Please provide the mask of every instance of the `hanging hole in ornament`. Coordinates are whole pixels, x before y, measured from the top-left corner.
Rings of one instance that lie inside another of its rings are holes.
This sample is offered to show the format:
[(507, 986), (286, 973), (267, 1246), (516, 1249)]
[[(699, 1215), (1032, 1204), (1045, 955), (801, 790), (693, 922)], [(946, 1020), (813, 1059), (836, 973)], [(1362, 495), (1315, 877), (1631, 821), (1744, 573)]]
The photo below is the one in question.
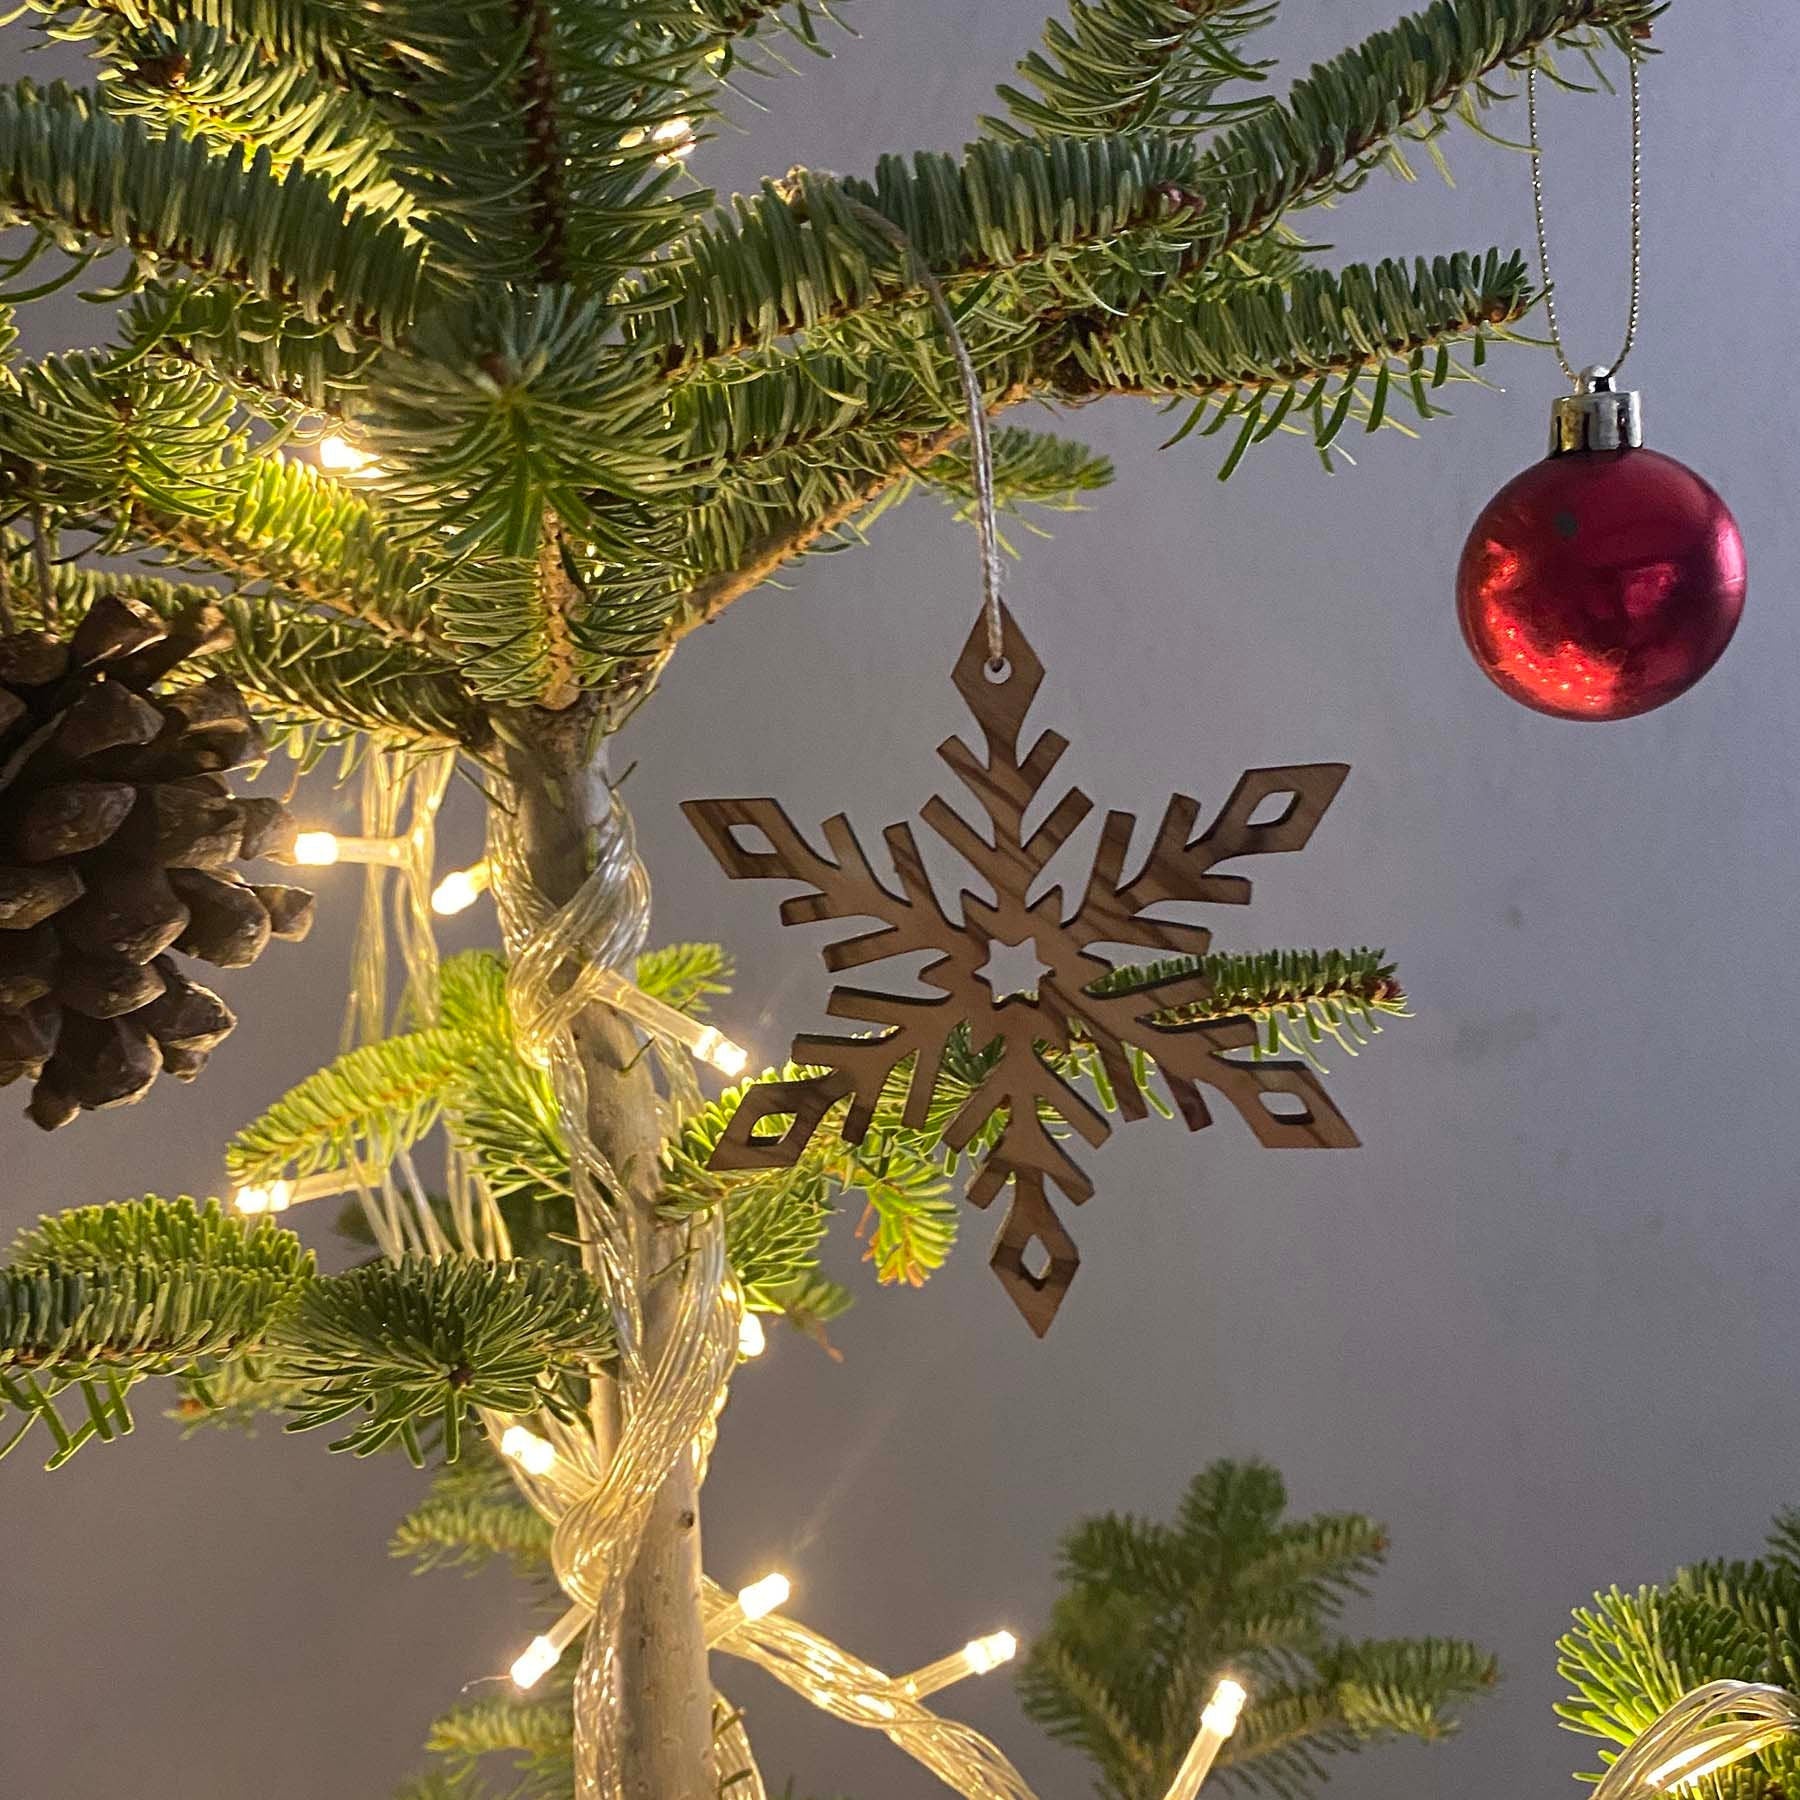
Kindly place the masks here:
[(1013, 672), (1011, 663), (1005, 656), (986, 661), (983, 665), (983, 671), (987, 680), (994, 685), (1000, 685), (1009, 680)]
[(1040, 1287), (1048, 1277), (1053, 1261), (1051, 1254), (1040, 1238), (1032, 1237), (1020, 1252), (1020, 1266), (1027, 1278)]
[(1286, 823), (1300, 805), (1300, 795), (1292, 790), (1281, 790), (1262, 797), (1245, 822), (1252, 828), (1274, 828)]

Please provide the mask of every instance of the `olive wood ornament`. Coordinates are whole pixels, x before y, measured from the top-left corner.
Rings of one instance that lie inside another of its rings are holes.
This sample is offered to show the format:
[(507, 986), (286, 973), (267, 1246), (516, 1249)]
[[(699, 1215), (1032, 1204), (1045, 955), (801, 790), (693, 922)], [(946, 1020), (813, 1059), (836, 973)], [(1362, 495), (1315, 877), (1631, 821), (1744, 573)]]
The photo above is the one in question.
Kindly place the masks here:
[[(1182, 794), (1171, 798), (1143, 863), (1126, 876), (1134, 815), (1108, 811), (1084, 889), (1071, 912), (1059, 885), (1030, 898), (1054, 857), (1093, 808), (1087, 796), (1071, 786), (1044, 811), (1037, 804), (1068, 741), (1047, 730), (1021, 755), (1021, 733), (1044, 670), (1010, 613), (996, 603), (1002, 661), (990, 660), (996, 612), (976, 625), (954, 670), (954, 683), (985, 737), (985, 757), (954, 736), (938, 753), (988, 817), (991, 839), (936, 796), (921, 809), (922, 822), (988, 884), (991, 900), (964, 889), (952, 917), (932, 888), (911, 824), (894, 824), (883, 833), (898, 887), (880, 879), (842, 813), (823, 824), (829, 855), (813, 850), (773, 798), (686, 801), (683, 809), (728, 877), (793, 881), (807, 890), (781, 903), (784, 925), (868, 918), (876, 928), (826, 945), (822, 958), (833, 973), (927, 951), (917, 996), (840, 985), (826, 1011), (875, 1030), (866, 1036), (796, 1036), (791, 1060), (821, 1073), (749, 1087), (709, 1160), (716, 1170), (790, 1167), (834, 1112), (845, 1141), (863, 1143), (886, 1096), (913, 1129), (952, 1104), (943, 1142), (962, 1152), (1001, 1114), (1005, 1122), (978, 1158), (967, 1198), (985, 1209), (1009, 1183), (1013, 1193), (990, 1263), (1034, 1333), (1047, 1331), (1078, 1267), (1077, 1247), (1051, 1205), (1048, 1188), (1081, 1205), (1094, 1188), (1057, 1139), (1070, 1131), (1097, 1147), (1112, 1127), (1050, 1060), (1080, 1048), (1096, 1057), (1125, 1120), (1147, 1116), (1133, 1056), (1148, 1055), (1190, 1131), (1213, 1122), (1202, 1088), (1222, 1096), (1267, 1148), (1350, 1148), (1359, 1141), (1308, 1065), (1297, 1059), (1241, 1060), (1258, 1036), (1250, 1018), (1182, 1022), (1179, 1012), (1211, 998), (1204, 974), (1178, 972), (1119, 994), (1104, 991), (1116, 968), (1099, 946), (1139, 947), (1163, 956), (1204, 954), (1212, 936), (1204, 927), (1150, 915), (1166, 903), (1249, 904), (1251, 880), (1214, 869), (1237, 858), (1303, 849), (1350, 771), (1337, 762), (1249, 770), (1214, 819), (1196, 835), (1200, 803)], [(997, 946), (1033, 945), (1040, 972), (1035, 992), (996, 993), (983, 973)]]

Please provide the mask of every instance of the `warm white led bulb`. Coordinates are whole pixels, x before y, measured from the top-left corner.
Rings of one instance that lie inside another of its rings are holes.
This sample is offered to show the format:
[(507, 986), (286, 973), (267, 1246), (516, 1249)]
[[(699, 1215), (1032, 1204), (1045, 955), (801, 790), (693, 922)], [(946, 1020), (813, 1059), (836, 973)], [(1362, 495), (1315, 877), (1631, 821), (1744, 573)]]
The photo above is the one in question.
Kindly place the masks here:
[(715, 1027), (707, 1026), (701, 1030), (695, 1038), (692, 1047), (693, 1054), (729, 1078), (735, 1078), (743, 1073), (749, 1062), (749, 1052), (728, 1038)]
[(1011, 1660), (1017, 1652), (1017, 1641), (1011, 1632), (1000, 1631), (972, 1641), (964, 1648), (963, 1655), (972, 1673), (985, 1674)]
[(243, 1215), (252, 1215), (285, 1211), (292, 1205), (295, 1195), (295, 1184), (287, 1180), (278, 1180), (266, 1186), (241, 1186), (236, 1190), (233, 1200), (234, 1209)]
[(511, 1665), (510, 1676), (515, 1685), (522, 1690), (527, 1690), (536, 1684), (560, 1660), (560, 1649), (551, 1638), (541, 1635), (534, 1638), (528, 1647)]
[(746, 1311), (740, 1321), (738, 1335), (738, 1350), (741, 1357), (754, 1358), (763, 1354), (766, 1348), (766, 1333), (760, 1317), (755, 1313)]
[(778, 1572), (769, 1574), (739, 1591), (736, 1599), (745, 1620), (760, 1619), (784, 1604), (790, 1596), (791, 1589), (788, 1577)]
[(326, 830), (298, 832), (293, 844), (292, 857), (296, 863), (308, 866), (331, 866), (339, 860), (340, 848), (336, 834)]
[(692, 155), (696, 145), (692, 121), (686, 117), (677, 117), (665, 121), (654, 128), (650, 135), (652, 142), (668, 146), (656, 160), (666, 166), (673, 166)]
[(500, 1440), (501, 1453), (517, 1462), (527, 1473), (537, 1476), (547, 1475), (556, 1464), (556, 1452), (552, 1444), (525, 1426), (515, 1424), (506, 1428)]
[(317, 445), (318, 460), (321, 468), (331, 473), (347, 476), (354, 476), (376, 473), (375, 459), (340, 434), (332, 433), (321, 439)]
[(1201, 1721), (1203, 1730), (1223, 1738), (1232, 1735), (1248, 1697), (1246, 1689), (1237, 1681), (1227, 1678), (1218, 1683), (1207, 1706), (1203, 1711)]
[(434, 912), (444, 916), (459, 914), (472, 906), (489, 884), (488, 867), (484, 861), (469, 868), (450, 872), (436, 886), (431, 896), (431, 905)]

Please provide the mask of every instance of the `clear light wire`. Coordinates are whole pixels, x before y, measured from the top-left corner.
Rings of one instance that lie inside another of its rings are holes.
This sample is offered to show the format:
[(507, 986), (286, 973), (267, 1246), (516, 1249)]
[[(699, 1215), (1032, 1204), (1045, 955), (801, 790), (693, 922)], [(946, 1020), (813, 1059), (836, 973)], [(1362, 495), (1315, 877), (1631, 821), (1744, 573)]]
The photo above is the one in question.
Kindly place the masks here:
[(1662, 1714), (1620, 1753), (1594, 1790), (1594, 1800), (1622, 1800), (1674, 1791), (1750, 1756), (1784, 1736), (1800, 1732), (1800, 1698), (1776, 1686), (1721, 1679), (1691, 1691)]
[(1195, 1800), (1211, 1771), (1220, 1751), (1235, 1729), (1248, 1695), (1244, 1685), (1227, 1676), (1217, 1683), (1206, 1707), (1202, 1710), (1199, 1730), (1189, 1747), (1166, 1796), (1166, 1800)]
[[(857, 1658), (782, 1612), (742, 1623), (719, 1641), (721, 1651), (751, 1661), (814, 1705), (849, 1724), (880, 1732), (966, 1800), (1036, 1800), (1023, 1776), (992, 1743), (971, 1727), (936, 1715), (908, 1690), (904, 1678), (897, 1680)], [(735, 1599), (709, 1580), (705, 1591), (709, 1622), (721, 1612), (735, 1607)]]
[[(551, 1562), (570, 1604), (552, 1631), (525, 1648), (514, 1667), (534, 1679), (579, 1638), (583, 1648), (573, 1696), (576, 1800), (620, 1800), (618, 1624), (645, 1523), (665, 1480), (686, 1459), (703, 1474), (741, 1342), (743, 1295), (727, 1269), (720, 1212), (695, 1220), (674, 1273), (675, 1299), (653, 1355), (646, 1355), (643, 1306), (645, 1258), (634, 1210), (609, 1202), (625, 1186), (589, 1133), (585, 1079), (570, 1030), (581, 1005), (610, 1000), (607, 977), (634, 960), (648, 930), (649, 882), (634, 847), (629, 819), (614, 799), (592, 846), (593, 872), (568, 904), (552, 908), (531, 882), (508, 795), (491, 807), (490, 873), (509, 958), (508, 996), (519, 1041), (546, 1059), (570, 1147), (583, 1259), (612, 1304), (620, 1347), (616, 1381), (596, 1373), (590, 1415), (578, 1421), (482, 1413), (491, 1442), (515, 1446), (506, 1467), (525, 1498), (554, 1525)], [(775, 1609), (753, 1619), (738, 1598), (707, 1580), (705, 1634), (717, 1650), (754, 1663), (841, 1721), (881, 1732), (965, 1800), (1036, 1800), (1022, 1776), (981, 1733), (934, 1714), (908, 1685), (916, 1676), (890, 1677)], [(371, 836), (406, 836), (411, 850), (400, 866), (371, 865), (347, 1031), (361, 1042), (385, 1030), (390, 933), (419, 1018), (435, 1017), (437, 958), (430, 911), (432, 823), (448, 772), (375, 756), (365, 777), (363, 829)], [(331, 1172), (359, 1195), (384, 1254), (442, 1253), (449, 1245), (408, 1159)], [(449, 1215), (457, 1248), (472, 1255), (507, 1256), (503, 1221), (474, 1171), (451, 1159)], [(663, 1079), (664, 1130), (672, 1132), (700, 1099), (689, 1049), (646, 1027)], [(741, 1800), (767, 1800), (742, 1723), (726, 1707), (716, 1751)], [(975, 1672), (967, 1649), (951, 1660)]]

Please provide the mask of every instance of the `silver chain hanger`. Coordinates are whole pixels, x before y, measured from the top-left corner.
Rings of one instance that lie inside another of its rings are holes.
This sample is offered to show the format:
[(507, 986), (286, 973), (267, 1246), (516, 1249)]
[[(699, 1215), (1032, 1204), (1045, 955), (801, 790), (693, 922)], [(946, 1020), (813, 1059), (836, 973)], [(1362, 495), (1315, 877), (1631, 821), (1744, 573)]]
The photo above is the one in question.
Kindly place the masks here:
[(1531, 179), (1539, 265), (1544, 288), (1544, 303), (1552, 346), (1564, 374), (1578, 392), (1586, 392), (1595, 379), (1615, 377), (1634, 347), (1640, 316), (1642, 261), (1642, 126), (1640, 70), (1637, 56), (1629, 57), (1631, 155), (1630, 160), (1630, 289), (1627, 325), (1623, 345), (1612, 364), (1595, 370), (1577, 370), (1567, 356), (1558, 320), (1546, 230), (1542, 172), (1543, 154), (1539, 131), (1535, 62), (1525, 70), (1531, 167)]

